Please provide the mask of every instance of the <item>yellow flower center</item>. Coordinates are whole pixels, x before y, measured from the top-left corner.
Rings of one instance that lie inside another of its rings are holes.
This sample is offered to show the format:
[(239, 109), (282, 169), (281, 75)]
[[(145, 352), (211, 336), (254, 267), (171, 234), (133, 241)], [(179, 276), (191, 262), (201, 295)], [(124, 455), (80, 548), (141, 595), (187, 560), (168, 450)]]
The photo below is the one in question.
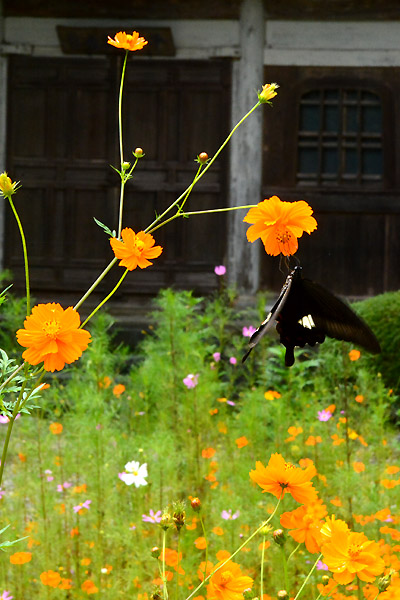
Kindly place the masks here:
[(225, 585), (230, 582), (233, 578), (233, 577), (232, 573), (228, 570), (229, 571), (224, 571), (221, 575), (221, 584)]
[(142, 252), (144, 248), (145, 245), (143, 241), (137, 238), (135, 240), (135, 246), (139, 252)]
[(290, 242), (293, 236), (291, 232), (289, 230), (285, 229), (286, 230), (278, 231), (276, 233), (276, 238), (278, 242), (284, 244)]
[(353, 559), (357, 559), (361, 550), (361, 545), (357, 544), (354, 544), (349, 547), (348, 552), (349, 556)]
[(285, 470), (293, 470), (297, 468), (292, 464), (288, 462), (285, 462)]
[(52, 339), (56, 339), (61, 327), (59, 322), (55, 320), (51, 321), (48, 321), (44, 323), (43, 328), (42, 328), (46, 336), (51, 338)]

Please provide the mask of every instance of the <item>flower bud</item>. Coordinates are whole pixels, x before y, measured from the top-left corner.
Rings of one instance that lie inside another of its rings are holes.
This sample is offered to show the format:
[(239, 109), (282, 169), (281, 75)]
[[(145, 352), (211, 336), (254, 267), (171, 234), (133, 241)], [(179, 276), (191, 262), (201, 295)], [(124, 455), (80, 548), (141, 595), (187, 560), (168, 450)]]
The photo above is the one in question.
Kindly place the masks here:
[(185, 523), (186, 515), (184, 502), (182, 502), (176, 501), (178, 502), (174, 502), (172, 506), (173, 514), (172, 518), (175, 525), (178, 531), (180, 531), (180, 530)]
[(133, 154), (137, 159), (141, 158), (145, 155), (142, 148), (138, 147), (134, 150)]
[(268, 102), (277, 95), (276, 89), (279, 88), (279, 85), (275, 83), (270, 83), (272, 84), (266, 84), (262, 86), (262, 91), (258, 93), (258, 98), (261, 103), (266, 103)]
[(389, 586), (391, 582), (391, 577), (394, 572), (392, 569), (387, 575), (383, 576), (379, 579), (377, 584), (379, 592), (384, 592)]
[(15, 193), (18, 185), (18, 181), (13, 183), (10, 177), (9, 178), (7, 174), (8, 173), (4, 172), (0, 174), (0, 193), (4, 196), (8, 196), (8, 197)]
[(273, 538), (276, 544), (282, 546), (285, 544), (286, 540), (286, 536), (283, 530), (281, 529), (275, 529), (273, 533)]
[(131, 165), (130, 164), (129, 162), (125, 161), (122, 164), (122, 170), (125, 171), (129, 169)]
[(167, 530), (172, 524), (172, 519), (170, 514), (168, 513), (163, 513), (163, 514), (161, 517), (160, 525), (162, 529)]
[(158, 559), (161, 553), (161, 551), (159, 547), (156, 546), (151, 549), (151, 554), (154, 558)]
[(206, 152), (202, 152), (198, 155), (197, 160), (200, 164), (206, 164), (206, 163), (208, 160), (208, 155)]
[(196, 497), (191, 500), (191, 505), (192, 509), (196, 512), (199, 512), (201, 509), (201, 502), (199, 498), (197, 497)]
[(243, 591), (243, 596), (244, 600), (251, 600), (254, 598), (252, 589), (250, 588), (248, 588)]
[(267, 536), (271, 532), (273, 528), (272, 526), (267, 524), (261, 528), (259, 533), (263, 536)]
[(322, 585), (324, 586), (328, 585), (329, 581), (330, 581), (330, 577), (327, 575), (323, 575), (321, 578)]
[(285, 590), (279, 590), (277, 594), (277, 598), (280, 600), (287, 600), (289, 597), (289, 595), (287, 591)]

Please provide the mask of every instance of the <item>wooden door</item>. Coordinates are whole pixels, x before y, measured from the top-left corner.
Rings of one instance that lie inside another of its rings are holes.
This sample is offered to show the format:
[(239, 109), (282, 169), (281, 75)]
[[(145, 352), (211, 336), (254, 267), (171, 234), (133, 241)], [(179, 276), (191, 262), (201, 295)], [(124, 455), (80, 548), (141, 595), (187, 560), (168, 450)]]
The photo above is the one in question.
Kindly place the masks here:
[[(118, 166), (117, 101), (121, 63), (116, 58), (89, 60), (53, 58), (12, 57), (10, 61), (7, 170), (14, 180), (20, 180), (23, 186), (15, 199), (27, 235), (33, 295), (39, 298), (71, 298), (72, 303), (93, 282), (113, 256), (107, 237), (94, 222), (94, 217), (116, 230), (120, 180), (109, 164)], [(126, 187), (124, 225), (137, 231), (145, 227), (184, 190), (196, 171), (195, 156), (203, 150), (212, 155), (226, 135), (229, 127), (229, 66), (224, 62), (187, 62), (130, 60), (128, 64), (123, 108), (125, 121), (124, 136), (125, 158), (130, 161), (134, 147), (142, 147), (146, 155), (138, 164), (134, 178)], [(205, 216), (173, 223), (155, 234), (157, 244), (164, 245), (164, 251), (153, 267), (129, 274), (123, 294), (154, 294), (161, 286), (172, 285), (193, 288), (203, 293), (215, 287), (214, 265), (222, 262), (225, 250), (225, 219)], [(223, 158), (193, 194), (189, 207), (200, 210), (225, 205), (226, 168)], [(6, 214), (5, 266), (13, 272), (16, 291), (23, 291), (24, 273), (19, 235), (12, 217)], [(114, 272), (101, 284), (100, 291), (108, 291), (121, 272), (115, 267)]]
[[(263, 194), (266, 198), (276, 193), (283, 200), (306, 200), (314, 209), (318, 224), (318, 230), (310, 235), (304, 234), (300, 241), (298, 255), (309, 277), (323, 283), (337, 293), (353, 297), (372, 295), (400, 288), (399, 252), (400, 248), (400, 163), (395, 141), (399, 139), (400, 113), (397, 100), (400, 90), (399, 68), (386, 68), (269, 67), (265, 71), (269, 81), (277, 81), (281, 86), (273, 108), (265, 111), (264, 134), (264, 167)], [(279, 288), (283, 278), (271, 259), (265, 258), (263, 265), (263, 284), (269, 287)]]

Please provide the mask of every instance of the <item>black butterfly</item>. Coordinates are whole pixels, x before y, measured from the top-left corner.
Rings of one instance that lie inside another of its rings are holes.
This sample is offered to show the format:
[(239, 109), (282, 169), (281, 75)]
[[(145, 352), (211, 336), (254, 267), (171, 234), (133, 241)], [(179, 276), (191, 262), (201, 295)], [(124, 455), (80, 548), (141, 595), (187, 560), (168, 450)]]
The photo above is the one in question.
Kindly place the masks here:
[(242, 360), (243, 363), (262, 337), (276, 324), (276, 329), (280, 336), (280, 342), (286, 347), (285, 366), (292, 366), (295, 360), (294, 353), (294, 346), (304, 347), (305, 343), (313, 346), (317, 343), (323, 343), (326, 336), (340, 340), (352, 342), (372, 353), (379, 353), (381, 349), (378, 341), (368, 325), (345, 303), (320, 285), (308, 279), (302, 277), (302, 267), (296, 266), (288, 276), (283, 286), (279, 297), (271, 311), (255, 333), (251, 337), (249, 342), (250, 348)]

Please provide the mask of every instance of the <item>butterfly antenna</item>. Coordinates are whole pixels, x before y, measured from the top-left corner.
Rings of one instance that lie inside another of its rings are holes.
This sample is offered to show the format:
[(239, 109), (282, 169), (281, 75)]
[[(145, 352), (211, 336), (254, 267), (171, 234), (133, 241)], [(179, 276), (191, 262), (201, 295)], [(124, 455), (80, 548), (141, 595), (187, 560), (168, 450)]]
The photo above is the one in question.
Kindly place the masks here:
[[(284, 256), (285, 255), (280, 255), (279, 265), (279, 269), (281, 273), (285, 275), (291, 270), (290, 267), (290, 257)], [(285, 270), (281, 267), (285, 266)]]

